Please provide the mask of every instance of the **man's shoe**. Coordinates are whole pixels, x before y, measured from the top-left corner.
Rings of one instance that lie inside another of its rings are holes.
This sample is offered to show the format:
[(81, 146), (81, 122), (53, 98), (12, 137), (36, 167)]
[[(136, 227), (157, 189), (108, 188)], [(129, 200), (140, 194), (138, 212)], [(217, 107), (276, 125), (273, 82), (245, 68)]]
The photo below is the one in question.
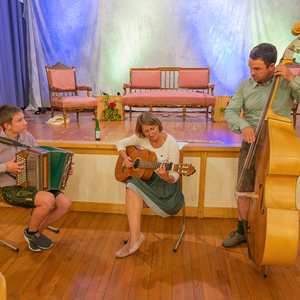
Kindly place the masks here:
[(29, 248), (32, 250), (30, 247), (30, 242), (31, 242), (41, 249), (50, 249), (53, 244), (53, 242), (48, 238), (44, 235), (40, 233), (39, 232), (33, 235), (29, 235), (28, 232), (28, 226), (24, 231), (24, 237), (25, 239), (28, 243), (29, 244)]
[(237, 231), (232, 231), (228, 237), (222, 242), (222, 245), (225, 247), (233, 247), (239, 244), (240, 243), (245, 243), (246, 241), (245, 235), (242, 235), (236, 232)]

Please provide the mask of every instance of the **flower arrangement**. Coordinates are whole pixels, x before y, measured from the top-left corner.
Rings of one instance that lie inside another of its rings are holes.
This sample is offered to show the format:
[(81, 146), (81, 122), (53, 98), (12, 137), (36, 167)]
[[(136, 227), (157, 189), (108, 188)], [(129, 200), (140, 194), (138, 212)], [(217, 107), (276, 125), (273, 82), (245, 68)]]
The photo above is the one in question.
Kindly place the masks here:
[(107, 93), (105, 96), (105, 103), (106, 107), (103, 111), (103, 114), (104, 120), (108, 121), (112, 121), (121, 119), (121, 114), (120, 116), (119, 111), (116, 107), (116, 100), (110, 102), (109, 100), (109, 96)]
[[(219, 111), (219, 115), (223, 114), (224, 115), (226, 109), (229, 103), (229, 101), (231, 100), (229, 100), (226, 105), (226, 107), (221, 107)], [(231, 95), (230, 99), (233, 97)]]
[(227, 107), (229, 103), (229, 100), (226, 105), (226, 107), (221, 107), (219, 113), (220, 114), (224, 114)]

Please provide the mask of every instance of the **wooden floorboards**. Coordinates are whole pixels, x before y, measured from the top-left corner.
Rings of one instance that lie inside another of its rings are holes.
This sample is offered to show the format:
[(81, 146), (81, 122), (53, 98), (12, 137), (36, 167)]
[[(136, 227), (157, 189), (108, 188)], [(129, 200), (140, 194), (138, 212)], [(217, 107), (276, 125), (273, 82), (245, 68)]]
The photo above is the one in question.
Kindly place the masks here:
[(146, 238), (137, 252), (125, 259), (117, 259), (114, 254), (122, 244), (128, 232), (127, 216), (123, 215), (77, 212), (71, 212), (56, 224), (60, 232), (46, 231), (47, 236), (55, 242), (51, 249), (36, 253), (29, 250), (23, 236), (23, 231), (30, 219), (30, 210), (21, 208), (0, 208), (1, 225), (0, 230), (0, 238), (20, 248), (18, 253), (0, 244), (0, 270), (5, 276), (7, 283), (8, 299), (145, 299), (278, 299), (298, 299), (300, 292), (300, 259), (299, 254), (292, 268), (269, 267), (267, 279), (263, 277), (263, 272), (248, 257), (246, 243), (230, 249), (223, 248), (220, 243), (236, 226), (236, 219), (208, 219), (186, 218), (186, 234), (176, 254), (173, 250), (181, 230), (182, 217), (171, 217), (164, 219), (157, 216), (143, 216), (142, 230)]

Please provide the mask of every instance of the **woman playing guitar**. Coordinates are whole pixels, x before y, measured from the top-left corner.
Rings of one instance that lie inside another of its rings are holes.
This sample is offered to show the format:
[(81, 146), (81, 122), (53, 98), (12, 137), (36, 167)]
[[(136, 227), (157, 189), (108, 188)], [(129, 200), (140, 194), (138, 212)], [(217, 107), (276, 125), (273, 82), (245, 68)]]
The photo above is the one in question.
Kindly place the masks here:
[(162, 123), (159, 118), (149, 112), (145, 112), (138, 116), (134, 135), (128, 138), (122, 140), (117, 143), (117, 148), (123, 160), (123, 169), (134, 169), (134, 162), (126, 151), (127, 147), (134, 145), (140, 148), (153, 152), (156, 156), (154, 160), (161, 163), (149, 180), (145, 181), (137, 177), (132, 176), (127, 180), (126, 187), (126, 197), (125, 199), (130, 231), (130, 237), (127, 244), (116, 252), (116, 257), (125, 257), (137, 251), (139, 247), (146, 237), (140, 232), (141, 222), (142, 208), (149, 207), (158, 214), (163, 217), (174, 215), (180, 210), (184, 202), (184, 198), (180, 187), (179, 176), (176, 172), (167, 169), (165, 163), (173, 163), (175, 164), (179, 162), (179, 150), (177, 142), (172, 136), (162, 131), (163, 129)]

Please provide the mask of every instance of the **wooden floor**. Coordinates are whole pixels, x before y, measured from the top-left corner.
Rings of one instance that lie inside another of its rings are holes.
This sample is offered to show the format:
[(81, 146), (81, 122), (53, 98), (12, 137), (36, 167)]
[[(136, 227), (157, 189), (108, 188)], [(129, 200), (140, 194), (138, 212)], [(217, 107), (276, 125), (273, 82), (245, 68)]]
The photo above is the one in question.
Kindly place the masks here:
[(29, 210), (24, 209), (4, 208), (0, 210), (1, 225), (0, 237), (20, 248), (19, 253), (0, 245), (0, 270), (5, 276), (7, 283), (8, 299), (119, 299), (203, 299), (207, 300), (218, 299), (299, 299), (300, 289), (300, 258), (299, 254), (293, 267), (289, 268), (269, 267), (267, 278), (264, 278), (259, 268), (248, 258), (246, 245), (242, 244), (230, 249), (223, 248), (220, 243), (236, 225), (236, 219), (208, 219), (186, 218), (186, 234), (176, 254), (173, 250), (181, 229), (181, 217), (170, 217), (165, 219), (155, 216), (143, 216), (142, 231), (147, 237), (137, 252), (125, 259), (117, 259), (114, 254), (122, 244), (128, 232), (127, 217), (123, 215), (76, 212), (71, 212), (56, 225), (60, 230), (58, 234), (47, 230), (46, 235), (55, 242), (51, 249), (36, 253), (29, 250), (22, 233), (29, 221)]
[[(122, 244), (128, 232), (127, 216), (123, 215), (79, 212), (71, 212), (54, 225), (61, 230), (57, 234), (48, 230), (44, 233), (55, 242), (51, 249), (36, 253), (30, 251), (23, 237), (23, 230), (30, 222), (30, 210), (20, 208), (0, 208), (0, 238), (18, 247), (20, 251), (17, 253), (5, 246), (0, 245), (0, 270), (5, 276), (7, 283), (8, 299), (122, 299), (206, 299), (299, 299), (300, 291), (300, 255), (292, 268), (269, 267), (267, 279), (263, 277), (261, 271), (248, 257), (246, 245), (241, 244), (231, 249), (222, 248), (221, 242), (237, 225), (237, 219), (208, 219), (186, 218), (186, 234), (176, 254), (173, 250), (181, 230), (182, 217), (170, 217), (165, 219), (155, 216), (143, 216), (142, 231), (147, 238), (136, 253), (124, 259), (117, 259), (114, 254)], [(213, 123), (206, 121), (204, 113), (190, 114), (184, 124), (179, 113), (164, 117), (165, 113), (160, 113), (166, 131), (178, 139), (211, 140), (221, 140), (224, 146), (237, 146), (240, 142), (240, 137), (231, 133), (225, 123)], [(91, 113), (82, 114), (78, 123), (72, 113), (70, 125), (52, 126), (45, 124), (49, 117), (49, 112), (45, 115), (37, 116), (30, 112), (25, 112), (28, 123), (28, 129), (39, 140), (57, 140), (87, 142), (94, 142), (94, 124)], [(102, 136), (101, 143), (115, 143), (120, 139), (133, 133), (137, 112), (132, 121), (118, 122), (101, 122)]]

